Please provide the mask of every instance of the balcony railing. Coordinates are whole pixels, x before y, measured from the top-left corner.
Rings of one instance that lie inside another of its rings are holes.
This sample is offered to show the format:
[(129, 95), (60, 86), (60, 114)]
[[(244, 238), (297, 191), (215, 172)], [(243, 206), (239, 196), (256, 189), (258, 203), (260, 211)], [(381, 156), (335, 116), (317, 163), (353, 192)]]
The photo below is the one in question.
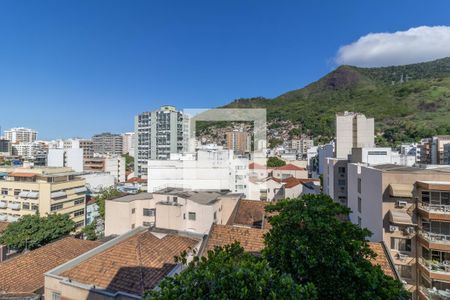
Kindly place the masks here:
[(437, 243), (450, 244), (450, 235), (448, 235), (437, 233), (430, 232), (422, 230), (419, 230), (419, 233), (421, 237), (430, 242)]
[(20, 208), (20, 204), (18, 203), (9, 203), (8, 206), (8, 208), (15, 210), (19, 210)]
[(426, 259), (421, 257), (419, 260), (420, 264), (428, 270), (428, 271), (433, 272), (445, 273), (449, 275), (450, 275), (450, 261), (440, 261), (442, 262)]
[(6, 208), (7, 207), (7, 203), (6, 202), (0, 201), (0, 208)]
[(446, 213), (450, 214), (450, 205), (428, 204), (430, 203), (420, 202), (418, 208), (429, 212), (438, 213)]
[(7, 219), (7, 215), (0, 215), (0, 221), (6, 221)]
[(423, 294), (429, 299), (438, 300), (450, 300), (450, 290), (439, 290), (434, 287), (435, 288), (428, 288), (421, 286), (420, 289)]

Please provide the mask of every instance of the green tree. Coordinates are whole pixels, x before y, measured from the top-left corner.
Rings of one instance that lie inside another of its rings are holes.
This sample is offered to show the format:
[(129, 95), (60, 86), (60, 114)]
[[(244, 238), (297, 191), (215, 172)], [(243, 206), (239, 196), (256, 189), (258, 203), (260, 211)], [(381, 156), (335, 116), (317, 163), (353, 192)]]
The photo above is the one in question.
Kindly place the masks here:
[(95, 240), (98, 238), (97, 235), (96, 231), (97, 223), (95, 219), (91, 224), (87, 225), (82, 229), (82, 233), (83, 233), (85, 239), (90, 240)]
[(270, 140), (269, 138), (269, 146), (272, 148), (274, 148), (278, 146), (279, 145), (283, 144), (283, 140), (275, 138), (271, 138)]
[(273, 168), (274, 167), (278, 167), (285, 166), (286, 164), (286, 162), (276, 157), (269, 157), (267, 161), (267, 167)]
[(126, 166), (126, 170), (128, 171), (132, 171), (134, 167), (134, 157), (132, 156), (128, 153), (125, 154), (121, 156), (125, 158)]
[(49, 243), (75, 230), (75, 223), (71, 220), (67, 214), (50, 214), (44, 217), (40, 217), (37, 213), (36, 215), (27, 215), (22, 217), (16, 222), (10, 224), (0, 237), (0, 243), (16, 249), (20, 251), (26, 248), (31, 250)]
[(102, 219), (104, 219), (105, 213), (105, 201), (111, 199), (124, 195), (125, 194), (119, 191), (114, 187), (109, 187), (100, 192), (100, 193), (97, 197), (97, 201), (99, 208), (99, 214)]
[[(208, 252), (207, 258), (197, 258), (188, 264), (187, 269), (174, 277), (167, 277), (161, 282), (159, 291), (151, 290), (143, 298), (150, 299), (254, 299), (316, 299), (315, 289), (311, 283), (304, 286), (296, 284), (289, 275), (283, 274), (270, 267), (267, 261), (262, 258), (246, 253), (238, 243), (234, 243), (223, 248), (217, 247), (212, 251)], [(186, 253), (176, 260), (186, 264)]]
[(269, 221), (273, 227), (265, 237), (266, 246), (262, 254), (269, 262), (272, 267), (283, 273), (289, 274), (300, 284), (313, 283), (317, 290), (319, 299), (409, 299), (410, 295), (403, 288), (401, 283), (385, 275), (379, 266), (374, 267), (368, 259), (373, 258), (376, 254), (369, 248), (366, 238), (372, 233), (346, 220), (350, 212), (348, 208), (333, 202), (331, 198), (323, 195), (306, 195), (299, 199), (285, 200), (279, 202), (266, 208), (267, 211), (273, 214)]

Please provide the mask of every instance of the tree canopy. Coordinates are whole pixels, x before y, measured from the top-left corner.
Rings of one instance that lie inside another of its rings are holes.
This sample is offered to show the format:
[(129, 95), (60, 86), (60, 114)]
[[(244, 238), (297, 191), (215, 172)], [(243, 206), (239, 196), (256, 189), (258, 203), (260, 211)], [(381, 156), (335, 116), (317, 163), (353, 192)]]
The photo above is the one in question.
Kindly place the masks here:
[(276, 157), (269, 157), (267, 161), (267, 167), (273, 168), (274, 167), (278, 167), (285, 166), (286, 164), (286, 162)]
[(110, 187), (105, 189), (97, 196), (97, 201), (99, 208), (99, 214), (102, 219), (104, 219), (105, 215), (105, 200), (107, 200), (115, 198), (119, 196), (125, 195), (124, 193), (119, 191), (114, 187)]
[[(246, 253), (238, 243), (234, 243), (223, 248), (217, 247), (212, 251), (208, 252), (207, 258), (196, 258), (190, 263), (185, 271), (173, 277), (167, 277), (160, 285), (158, 291), (152, 290), (146, 295), (146, 299), (254, 299), (316, 299), (315, 289), (311, 283), (304, 286), (295, 283), (290, 275), (281, 273), (270, 267), (265, 259)], [(185, 256), (181, 260), (185, 262)]]
[(16, 222), (10, 224), (0, 237), (0, 243), (21, 251), (26, 248), (30, 250), (37, 248), (58, 239), (63, 236), (67, 235), (75, 229), (75, 223), (71, 220), (67, 214), (51, 214), (41, 217), (38, 214), (34, 215), (26, 215), (22, 217)]
[(403, 288), (401, 283), (385, 275), (379, 266), (373, 266), (369, 260), (376, 255), (370, 248), (366, 240), (372, 233), (346, 220), (350, 212), (348, 208), (334, 202), (327, 195), (306, 195), (301, 198), (290, 200), (283, 200), (266, 208), (272, 215), (269, 221), (273, 228), (265, 236), (266, 247), (263, 251), (263, 255), (272, 267), (283, 273), (290, 274), (298, 284), (312, 283), (316, 287), (319, 299), (409, 299), (410, 295)]

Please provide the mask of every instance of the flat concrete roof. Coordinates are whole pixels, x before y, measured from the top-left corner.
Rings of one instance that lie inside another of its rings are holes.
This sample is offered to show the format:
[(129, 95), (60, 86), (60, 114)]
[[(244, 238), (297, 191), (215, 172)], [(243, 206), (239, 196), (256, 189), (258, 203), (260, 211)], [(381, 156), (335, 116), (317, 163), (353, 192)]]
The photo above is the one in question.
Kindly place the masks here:
[(168, 187), (170, 188), (165, 188), (158, 191), (154, 192), (154, 194), (168, 195), (176, 196), (181, 198), (188, 199), (197, 203), (205, 205), (213, 203), (223, 196), (228, 195), (233, 196), (237, 196), (241, 194), (231, 194), (229, 190), (191, 190), (179, 188), (172, 188)]
[(131, 202), (137, 200), (143, 200), (152, 199), (153, 197), (153, 195), (152, 194), (143, 192), (143, 193), (132, 194), (116, 198), (108, 200), (108, 201), (123, 202)]
[(382, 164), (378, 165), (373, 165), (369, 167), (380, 170), (384, 172), (403, 173), (449, 173), (450, 175), (450, 167), (446, 166), (439, 167), (433, 168), (424, 168), (416, 167), (404, 166), (392, 164)]

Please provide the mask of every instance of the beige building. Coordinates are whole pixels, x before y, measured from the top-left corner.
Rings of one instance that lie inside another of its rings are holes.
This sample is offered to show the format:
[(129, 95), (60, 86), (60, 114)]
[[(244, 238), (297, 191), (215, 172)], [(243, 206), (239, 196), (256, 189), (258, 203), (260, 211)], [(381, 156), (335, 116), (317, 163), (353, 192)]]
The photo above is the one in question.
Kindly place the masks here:
[(212, 223), (225, 224), (239, 199), (242, 198), (242, 194), (233, 194), (228, 191), (210, 190), (199, 190), (195, 191), (191, 190), (176, 188), (165, 188), (152, 194), (146, 193), (141, 193), (133, 195), (129, 195), (111, 200), (106, 201), (105, 208), (105, 235), (122, 234), (138, 226), (161, 228), (182, 231), (194, 232), (204, 234), (208, 232)]
[[(446, 285), (444, 279), (450, 280), (450, 273), (446, 276), (433, 274), (446, 272), (445, 266), (450, 255), (450, 225), (450, 195), (446, 189), (450, 189), (450, 168), (446, 167), (429, 169), (414, 168), (388, 164), (368, 167), (362, 164), (353, 164), (348, 164), (348, 205), (351, 210), (350, 220), (354, 223), (369, 229), (372, 233), (370, 240), (377, 242), (383, 241), (387, 245), (401, 279), (405, 281), (410, 291), (417, 291), (418, 286), (421, 292), (414, 292), (414, 299), (424, 299), (426, 293), (434, 293), (434, 287), (443, 293), (450, 285)], [(444, 283), (434, 281), (438, 279), (444, 280)]]
[(76, 223), (78, 227), (84, 226), (85, 204), (85, 194), (86, 192), (85, 181), (69, 168), (57, 168), (45, 167), (41, 168), (23, 167), (18, 168), (4, 167), (0, 167), (0, 221), (7, 221), (11, 222), (16, 221), (23, 215), (33, 214), (37, 212), (43, 216), (49, 213), (59, 213), (63, 214), (67, 213)]
[(101, 172), (105, 172), (110, 174), (114, 177), (116, 182), (126, 182), (126, 161), (124, 157), (115, 155), (108, 156), (101, 157), (95, 157), (84, 160), (84, 171)]
[(341, 158), (346, 159), (351, 153), (352, 148), (375, 147), (374, 136), (374, 118), (366, 118), (364, 114), (349, 112), (342, 113), (336, 114), (336, 158)]
[(251, 138), (250, 136), (247, 132), (234, 130), (236, 131), (234, 131), (226, 132), (226, 148), (230, 150), (233, 150), (235, 154), (243, 154), (247, 153), (251, 151)]

